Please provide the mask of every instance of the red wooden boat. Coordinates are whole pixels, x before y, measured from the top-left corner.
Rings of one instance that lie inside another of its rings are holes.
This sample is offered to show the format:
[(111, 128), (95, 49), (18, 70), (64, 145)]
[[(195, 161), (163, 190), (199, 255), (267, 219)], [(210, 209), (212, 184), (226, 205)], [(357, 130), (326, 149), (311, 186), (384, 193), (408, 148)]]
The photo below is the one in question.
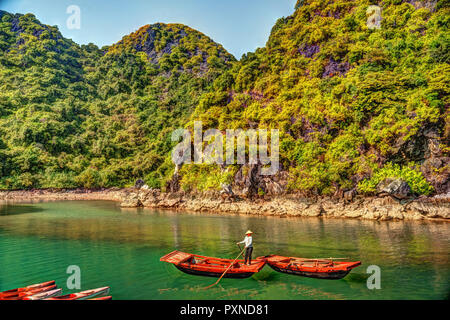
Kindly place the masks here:
[(103, 287), (101, 288), (93, 289), (84, 291), (77, 293), (69, 294), (61, 296), (54, 297), (43, 299), (46, 300), (85, 300), (89, 299), (103, 295), (107, 295), (110, 291), (110, 287)]
[(108, 300), (112, 300), (112, 296), (106, 296), (102, 297), (99, 297), (91, 299), (86, 299), (89, 300), (103, 300), (101, 301)]
[(26, 297), (34, 295), (40, 293), (45, 292), (56, 289), (56, 285), (53, 285), (49, 286), (40, 288), (30, 289), (26, 291), (17, 292), (8, 294), (1, 297), (0, 296), (0, 300), (22, 300)]
[(266, 261), (272, 269), (279, 272), (312, 278), (327, 279), (341, 279), (347, 275), (354, 268), (362, 264), (360, 261), (352, 262), (338, 262), (333, 260), (333, 258), (329, 259), (310, 259), (280, 256), (276, 255), (271, 255), (257, 258), (258, 259)]
[(39, 293), (24, 297), (22, 300), (41, 300), (52, 297), (58, 296), (62, 293), (62, 289), (55, 289), (48, 291)]
[(13, 289), (1, 292), (0, 293), (0, 299), (9, 297), (14, 296), (21, 292), (25, 292), (31, 290), (42, 288), (54, 285), (55, 283), (55, 281), (54, 280), (50, 281), (32, 285), (21, 288)]
[[(209, 257), (186, 253), (178, 251), (174, 251), (160, 258), (160, 261), (166, 262), (174, 264), (176, 268), (188, 274), (215, 277), (220, 277), (227, 269), (234, 260), (232, 259), (222, 259)], [(251, 265), (248, 266), (244, 264), (244, 260), (236, 260), (234, 264), (227, 272), (224, 276), (224, 278), (247, 278), (260, 271), (264, 266), (266, 262), (263, 260), (252, 260)]]

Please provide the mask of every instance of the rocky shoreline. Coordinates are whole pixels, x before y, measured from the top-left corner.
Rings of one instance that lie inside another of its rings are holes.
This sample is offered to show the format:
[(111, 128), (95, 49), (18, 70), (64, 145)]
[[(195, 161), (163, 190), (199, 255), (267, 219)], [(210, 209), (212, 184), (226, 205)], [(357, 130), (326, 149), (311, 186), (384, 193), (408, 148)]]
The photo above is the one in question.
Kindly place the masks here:
[(276, 216), (285, 217), (290, 216), (301, 217), (344, 218), (363, 219), (384, 221), (389, 220), (407, 220), (450, 221), (450, 194), (443, 194), (432, 197), (423, 197), (400, 200), (390, 196), (374, 197), (355, 197), (350, 200), (329, 198), (307, 198), (292, 194), (261, 198), (250, 199), (240, 198), (225, 198), (220, 192), (190, 193), (179, 192), (169, 193), (163, 193), (158, 190), (130, 188), (123, 189), (113, 188), (114, 189), (91, 190), (84, 189), (68, 190), (38, 190), (16, 191), (0, 191), (0, 200), (11, 202), (36, 201), (87, 200), (103, 200), (120, 202), (123, 208), (136, 208), (140, 207), (168, 209), (178, 211), (226, 213)]

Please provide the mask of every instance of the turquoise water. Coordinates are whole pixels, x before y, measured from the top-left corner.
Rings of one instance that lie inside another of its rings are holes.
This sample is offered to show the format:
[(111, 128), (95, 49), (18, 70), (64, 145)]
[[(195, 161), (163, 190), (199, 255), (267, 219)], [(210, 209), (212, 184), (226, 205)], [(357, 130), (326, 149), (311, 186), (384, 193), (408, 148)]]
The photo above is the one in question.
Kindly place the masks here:
[[(114, 202), (91, 201), (72, 201), (12, 204), (0, 204), (0, 291), (54, 279), (65, 293), (77, 291), (67, 289), (66, 282), (69, 275), (65, 271), (70, 264), (81, 267), (81, 290), (109, 285), (114, 299), (444, 299), (448, 297), (450, 273), (450, 223), (396, 222), (380, 222), (344, 219), (292, 218), (180, 213), (142, 209), (122, 209)], [(266, 266), (259, 274), (247, 279), (223, 279), (218, 286), (206, 290), (202, 289), (217, 279), (184, 274), (171, 265), (159, 261), (160, 257), (175, 249), (204, 255), (234, 259), (239, 252), (235, 243), (243, 239), (243, 233), (248, 229), (254, 231), (254, 256), (273, 254), (303, 257), (348, 257), (352, 260), (361, 260), (363, 264), (342, 280), (317, 280), (278, 273)], [(370, 264), (381, 267), (381, 289), (368, 290), (366, 283), (369, 275), (365, 272)]]

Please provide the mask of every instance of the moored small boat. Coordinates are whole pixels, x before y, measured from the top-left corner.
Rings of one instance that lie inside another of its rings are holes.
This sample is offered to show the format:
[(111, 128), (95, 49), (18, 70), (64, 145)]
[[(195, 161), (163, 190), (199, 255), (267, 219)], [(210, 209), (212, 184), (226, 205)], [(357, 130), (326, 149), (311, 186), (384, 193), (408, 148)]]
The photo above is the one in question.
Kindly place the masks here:
[(22, 300), (41, 300), (52, 297), (58, 296), (62, 293), (62, 289), (60, 288), (61, 289), (56, 289), (48, 291), (35, 294), (28, 296), (23, 297)]
[(258, 259), (266, 261), (272, 269), (279, 272), (306, 277), (324, 279), (342, 279), (354, 268), (362, 264), (360, 261), (352, 262), (348, 262), (334, 261), (333, 258), (327, 259), (311, 259), (291, 257), (287, 257), (275, 255), (271, 255), (257, 258)]
[(37, 289), (51, 286), (55, 284), (55, 281), (53, 280), (51, 281), (45, 282), (28, 286), (22, 288), (18, 288), (0, 292), (0, 299), (9, 297), (14, 296), (21, 292), (24, 292)]
[(86, 300), (99, 300), (103, 301), (108, 300), (112, 300), (112, 296), (106, 296), (102, 297), (100, 297), (89, 299)]
[(43, 300), (61, 300), (59, 301), (68, 300), (85, 300), (94, 298), (102, 295), (106, 295), (110, 292), (110, 287), (103, 287), (101, 288), (93, 289), (80, 292), (76, 293), (68, 294), (60, 296), (47, 298)]
[(30, 289), (26, 291), (17, 292), (15, 293), (11, 293), (2, 297), (0, 297), (0, 300), (22, 300), (26, 297), (45, 292), (56, 289), (57, 285), (51, 285), (49, 286), (40, 288)]
[[(224, 272), (229, 269), (223, 277), (226, 278), (247, 278), (260, 271), (264, 266), (266, 262), (262, 260), (252, 260), (250, 265), (245, 265), (243, 260), (223, 259), (197, 255), (178, 251), (174, 251), (160, 258), (160, 261), (167, 262), (175, 265), (179, 270), (188, 274), (213, 277), (221, 277)], [(235, 261), (232, 267), (229, 268), (232, 262)]]

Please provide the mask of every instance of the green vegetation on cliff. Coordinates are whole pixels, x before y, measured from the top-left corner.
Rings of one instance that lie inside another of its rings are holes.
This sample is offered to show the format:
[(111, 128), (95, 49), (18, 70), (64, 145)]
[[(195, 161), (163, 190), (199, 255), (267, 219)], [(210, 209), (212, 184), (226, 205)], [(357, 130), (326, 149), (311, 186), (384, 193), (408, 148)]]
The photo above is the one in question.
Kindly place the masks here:
[[(225, 128), (279, 128), (281, 132), (280, 143), (280, 155), (284, 170), (289, 170), (291, 178), (289, 185), (291, 189), (317, 194), (333, 194), (338, 191), (352, 189), (361, 181), (359, 192), (372, 192), (373, 188), (365, 187), (376, 181), (370, 178), (386, 165), (395, 164), (398, 170), (383, 170), (400, 178), (415, 176), (410, 182), (414, 192), (428, 194), (433, 190), (417, 166), (421, 165), (429, 180), (440, 192), (448, 188), (449, 169), (448, 144), (450, 134), (448, 104), (450, 71), (448, 50), (449, 38), (448, 26), (450, 11), (445, 1), (429, 1), (428, 5), (418, 1), (383, 1), (381, 28), (372, 30), (367, 27), (369, 1), (325, 1), (300, 1), (293, 16), (278, 20), (265, 47), (245, 55), (237, 65), (215, 81), (215, 91), (204, 95), (191, 120), (200, 119), (210, 127)], [(432, 163), (426, 159), (439, 159)]]
[(185, 26), (158, 24), (143, 27), (113, 46), (100, 49), (93, 45), (79, 46), (69, 40), (63, 38), (56, 28), (40, 24), (33, 15), (14, 15), (2, 12), (0, 23), (0, 129), (1, 138), (0, 149), (0, 188), (12, 189), (21, 188), (77, 187), (81, 186), (91, 188), (131, 185), (138, 177), (144, 177), (155, 188), (170, 174), (171, 166), (168, 155), (172, 147), (170, 132), (183, 125), (198, 103), (200, 95), (209, 90), (213, 80), (235, 60), (220, 46), (204, 35)]
[[(163, 187), (175, 169), (170, 160), (171, 133), (175, 128), (192, 126), (193, 121), (202, 120), (204, 129), (275, 128), (280, 130), (280, 157), (282, 170), (289, 172), (288, 189), (311, 194), (330, 194), (355, 188), (364, 193), (374, 192), (378, 180), (393, 176), (404, 179), (415, 193), (446, 192), (449, 188), (449, 160), (450, 118), (448, 97), (450, 72), (448, 27), (450, 11), (447, 1), (412, 1), (391, 0), (379, 2), (365, 0), (299, 1), (293, 14), (277, 21), (265, 46), (245, 55), (238, 62), (222, 47), (198, 31), (176, 24), (157, 24), (146, 26), (125, 37), (117, 44), (99, 49), (94, 45), (80, 46), (62, 37), (56, 28), (43, 25), (32, 15), (15, 15), (0, 11), (0, 188), (95, 187), (126, 186), (143, 177), (151, 187)], [(236, 167), (224, 171), (217, 166), (191, 166), (182, 167), (182, 187), (186, 189), (218, 188), (222, 182), (232, 182)], [(382, 21), (380, 29), (369, 29), (367, 8), (371, 5), (380, 5)]]

